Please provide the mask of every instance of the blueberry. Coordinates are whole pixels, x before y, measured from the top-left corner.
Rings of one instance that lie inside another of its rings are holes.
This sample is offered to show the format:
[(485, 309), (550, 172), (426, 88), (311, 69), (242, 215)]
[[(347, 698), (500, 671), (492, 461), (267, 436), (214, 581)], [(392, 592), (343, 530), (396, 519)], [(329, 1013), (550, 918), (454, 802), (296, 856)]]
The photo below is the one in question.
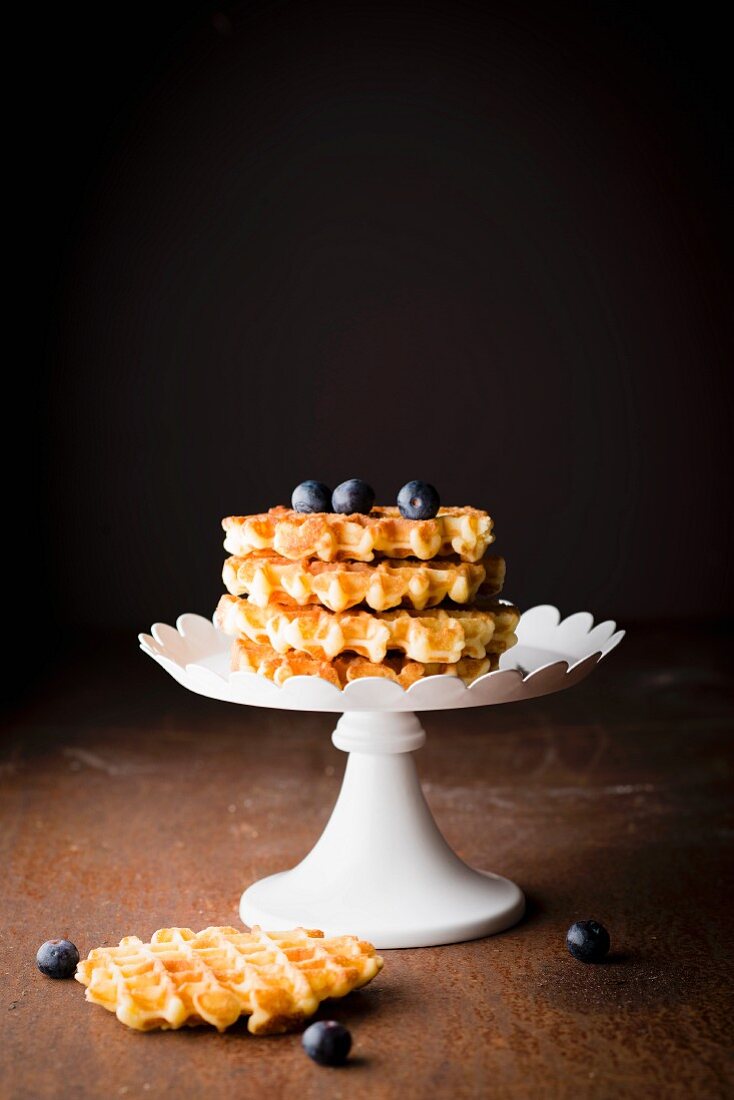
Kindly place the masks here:
[(341, 1065), (346, 1061), (352, 1045), (352, 1039), (349, 1030), (341, 1024), (333, 1021), (319, 1021), (309, 1026), (302, 1035), (302, 1044), (305, 1051), (313, 1060), (322, 1065)]
[(367, 514), (371, 511), (375, 497), (373, 489), (364, 480), (354, 478), (346, 481), (337, 486), (332, 495), (331, 502), (332, 510), (337, 513), (348, 514), (360, 513)]
[(574, 958), (585, 963), (600, 962), (608, 953), (610, 946), (610, 938), (606, 929), (599, 922), (592, 920), (576, 922), (569, 928), (566, 939), (567, 948)]
[(38, 967), (43, 974), (51, 978), (60, 979), (68, 978), (74, 975), (79, 959), (79, 953), (75, 945), (66, 939), (51, 939), (43, 944), (38, 950), (36, 958)]
[(298, 485), (293, 492), (291, 501), (293, 509), (298, 512), (309, 513), (329, 512), (331, 508), (331, 490), (323, 483), (313, 480), (306, 480)]
[(440, 504), (440, 499), (437, 491), (431, 484), (418, 480), (414, 480), (405, 484), (398, 493), (397, 502), (400, 512), (404, 518), (415, 520), (426, 520), (434, 518), (438, 512)]

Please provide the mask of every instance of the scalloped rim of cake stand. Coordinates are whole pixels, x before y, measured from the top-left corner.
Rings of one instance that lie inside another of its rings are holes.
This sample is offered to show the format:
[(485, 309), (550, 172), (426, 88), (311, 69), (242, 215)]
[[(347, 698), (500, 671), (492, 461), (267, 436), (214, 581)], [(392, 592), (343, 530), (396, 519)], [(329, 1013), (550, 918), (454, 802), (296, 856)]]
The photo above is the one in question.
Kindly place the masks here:
[(293, 676), (280, 686), (254, 673), (229, 671), (230, 636), (223, 634), (210, 620), (191, 612), (178, 616), (175, 628), (165, 623), (154, 623), (150, 634), (139, 634), (140, 647), (182, 685), (195, 693), (232, 703), (292, 710), (325, 712), (441, 710), (490, 705), (539, 697), (579, 684), (619, 643), (625, 635), (611, 619), (595, 625), (591, 613), (579, 612), (562, 619), (557, 607), (542, 604), (523, 613), (516, 629), (518, 644), (500, 657), (500, 669), (484, 674), (467, 687), (456, 677), (438, 675), (422, 678), (406, 689), (381, 677), (368, 677), (354, 681), (341, 690), (319, 677)]

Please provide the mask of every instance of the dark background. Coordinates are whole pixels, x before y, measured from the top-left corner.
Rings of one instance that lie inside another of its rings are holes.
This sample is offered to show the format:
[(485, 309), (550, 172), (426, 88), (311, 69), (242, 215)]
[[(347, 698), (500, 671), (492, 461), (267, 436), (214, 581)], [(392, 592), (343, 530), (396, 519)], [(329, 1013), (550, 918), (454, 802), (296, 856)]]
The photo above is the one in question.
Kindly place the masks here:
[(313, 3), (136, 5), (39, 14), (29, 34), (20, 139), (20, 209), (5, 212), (22, 231), (14, 328), (24, 336), (16, 376), (23, 444), (11, 450), (9, 489), (17, 498), (17, 571), (10, 586), (20, 625), (38, 629), (26, 580), (41, 598), (49, 653), (70, 632), (90, 625), (135, 631), (187, 609), (210, 614), (220, 589), (221, 516), (284, 502), (303, 477), (370, 479), (383, 503), (413, 476), (435, 482), (445, 503), (474, 503), (491, 511), (508, 568), (507, 594), (523, 606), (543, 601), (619, 619), (719, 617), (731, 611), (730, 165), (727, 40), (711, 5), (675, 14), (669, 7), (602, 4), (498, 7), (467, 3)]

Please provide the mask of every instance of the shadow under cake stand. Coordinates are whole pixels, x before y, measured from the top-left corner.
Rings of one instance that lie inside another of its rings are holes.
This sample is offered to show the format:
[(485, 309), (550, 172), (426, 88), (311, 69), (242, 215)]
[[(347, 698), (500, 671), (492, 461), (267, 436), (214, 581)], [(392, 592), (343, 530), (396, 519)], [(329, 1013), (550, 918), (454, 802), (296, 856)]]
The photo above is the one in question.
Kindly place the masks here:
[(611, 620), (594, 626), (591, 614), (582, 611), (561, 621), (557, 608), (545, 605), (524, 612), (516, 629), (518, 644), (500, 657), (499, 669), (484, 675), (467, 688), (458, 678), (442, 675), (421, 679), (406, 690), (385, 678), (358, 679), (342, 690), (319, 678), (297, 675), (279, 686), (254, 673), (229, 671), (230, 638), (201, 616), (186, 613), (177, 619), (177, 629), (160, 622), (140, 638), (141, 647), (186, 688), (204, 696), (234, 703), (291, 710), (341, 713), (331, 738), (336, 747), (349, 754), (340, 794), (328, 823), (314, 848), (296, 867), (257, 881), (242, 894), (239, 912), (244, 923), (279, 930), (300, 926), (322, 929), (326, 935), (357, 934), (380, 949), (430, 946), (466, 940), (502, 931), (516, 923), (524, 913), (524, 897), (519, 887), (506, 878), (469, 867), (453, 852), (436, 825), (421, 788), (413, 756), (427, 738), (416, 712), (484, 706), (538, 697), (573, 686), (585, 678), (624, 636)]

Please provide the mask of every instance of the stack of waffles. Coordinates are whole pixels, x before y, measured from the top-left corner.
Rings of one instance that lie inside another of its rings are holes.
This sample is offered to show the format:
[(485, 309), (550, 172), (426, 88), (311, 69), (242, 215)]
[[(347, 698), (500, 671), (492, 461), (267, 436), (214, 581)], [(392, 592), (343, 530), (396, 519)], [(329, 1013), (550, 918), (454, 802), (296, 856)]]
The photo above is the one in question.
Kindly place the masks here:
[(316, 675), (341, 688), (360, 677), (384, 677), (407, 687), (422, 677), (438, 674), (457, 676), (467, 684), (498, 666), (500, 655), (514, 643), (519, 611), (498, 597), (504, 581), (505, 560), (486, 551), (494, 539), (489, 514), (470, 507), (441, 507), (431, 520), (404, 519), (397, 507), (374, 507), (369, 514), (303, 513), (277, 506), (265, 514), (224, 518), (225, 549), (230, 554), (222, 575), (229, 594), (221, 598), (214, 617), (219, 628), (233, 637), (232, 670), (259, 673), (280, 684), (293, 675)]

